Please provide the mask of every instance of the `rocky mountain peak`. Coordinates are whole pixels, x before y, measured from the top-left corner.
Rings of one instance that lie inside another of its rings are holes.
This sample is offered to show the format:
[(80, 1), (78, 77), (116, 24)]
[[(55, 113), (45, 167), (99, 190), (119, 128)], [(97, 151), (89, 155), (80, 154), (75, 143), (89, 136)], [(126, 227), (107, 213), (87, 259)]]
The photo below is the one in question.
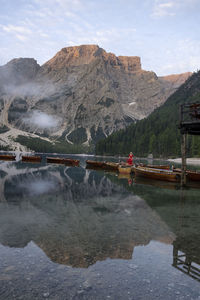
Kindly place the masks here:
[(91, 63), (96, 57), (99, 54), (104, 50), (100, 48), (96, 45), (80, 45), (82, 46), (67, 47), (63, 48), (51, 59), (42, 66), (45, 67), (50, 67), (53, 69), (61, 69), (64, 67), (74, 66), (78, 66)]
[(80, 45), (82, 46), (66, 47), (62, 49), (51, 59), (43, 65), (43, 68), (48, 68), (51, 70), (56, 70), (61, 69), (65, 67), (79, 66), (83, 65), (87, 65), (94, 61), (94, 60), (101, 59), (105, 62), (110, 64), (113, 67), (117, 69), (121, 69), (125, 71), (131, 72), (135, 72), (141, 70), (141, 66), (140, 57), (134, 56), (121, 56), (117, 57), (114, 53), (108, 53), (97, 45)]
[(34, 79), (36, 75), (40, 68), (40, 67), (36, 60), (32, 58), (15, 58), (10, 61), (5, 65), (1, 67), (0, 68), (0, 76), (2, 80), (6, 84), (16, 84), (14, 85), (22, 84), (30, 80)]
[(141, 71), (141, 64), (140, 57), (134, 56), (118, 56), (118, 57), (111, 53), (105, 53), (107, 54), (103, 56), (106, 57), (108, 62), (116, 69), (119, 69), (128, 72), (134, 72)]

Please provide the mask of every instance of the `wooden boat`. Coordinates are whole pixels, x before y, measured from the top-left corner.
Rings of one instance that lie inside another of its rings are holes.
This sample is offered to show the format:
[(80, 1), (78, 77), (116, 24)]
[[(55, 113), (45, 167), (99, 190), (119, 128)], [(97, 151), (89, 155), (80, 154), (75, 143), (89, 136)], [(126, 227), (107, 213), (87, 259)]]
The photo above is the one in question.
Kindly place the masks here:
[(128, 174), (130, 174), (132, 171), (132, 166), (123, 165), (119, 165), (118, 169), (119, 173)]
[[(188, 170), (186, 170), (186, 176), (188, 180), (193, 181), (200, 181), (200, 172), (196, 171)], [(178, 173), (181, 174), (182, 170), (179, 168), (175, 168), (173, 171)]]
[(200, 172), (195, 171), (191, 171), (187, 170), (186, 175), (189, 180), (194, 181), (200, 181)]
[(46, 159), (47, 163), (51, 163), (64, 164), (68, 165), (77, 166), (79, 165), (79, 160), (67, 158), (51, 157), (47, 157)]
[(22, 156), (22, 161), (25, 162), (41, 162), (42, 159), (41, 156)]
[(101, 161), (98, 161), (86, 160), (87, 167), (96, 168), (104, 168), (105, 166), (105, 162)]
[(143, 164), (139, 164), (139, 166), (150, 168), (161, 169), (170, 170), (170, 166), (168, 165), (150, 165), (146, 164), (148, 165)]
[(168, 181), (175, 182), (180, 181), (180, 173), (174, 172), (174, 171), (158, 169), (150, 168), (139, 166), (135, 167), (132, 168), (134, 168), (135, 176), (139, 176), (154, 179)]
[(15, 155), (14, 155), (0, 155), (0, 160), (8, 160), (11, 161), (9, 160), (14, 161), (16, 157)]
[(170, 170), (170, 166), (168, 165), (148, 165), (145, 167), (158, 169)]
[(104, 164), (103, 169), (104, 167), (107, 171), (108, 170), (118, 171), (119, 163), (111, 162), (104, 162)]

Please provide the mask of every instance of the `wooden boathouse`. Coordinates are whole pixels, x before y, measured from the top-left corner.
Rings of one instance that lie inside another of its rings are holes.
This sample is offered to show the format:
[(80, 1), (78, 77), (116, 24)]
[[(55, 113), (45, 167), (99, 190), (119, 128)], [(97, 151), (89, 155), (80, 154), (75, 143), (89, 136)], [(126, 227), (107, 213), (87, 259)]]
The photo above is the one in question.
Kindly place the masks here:
[(187, 134), (194, 135), (200, 135), (200, 103), (192, 103), (190, 104), (184, 104), (180, 106), (180, 122), (179, 127), (182, 138), (181, 145), (182, 161), (182, 165), (181, 184), (182, 186), (186, 185), (186, 148)]

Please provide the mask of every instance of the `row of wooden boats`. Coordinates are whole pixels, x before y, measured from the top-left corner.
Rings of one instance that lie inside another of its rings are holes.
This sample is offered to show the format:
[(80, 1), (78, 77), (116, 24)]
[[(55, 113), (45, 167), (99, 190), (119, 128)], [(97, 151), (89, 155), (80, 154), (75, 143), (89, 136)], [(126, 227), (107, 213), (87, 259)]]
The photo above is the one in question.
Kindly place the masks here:
[[(177, 168), (173, 169), (165, 169), (155, 168), (139, 166), (134, 166), (133, 169), (135, 176), (143, 177), (152, 179), (161, 180), (172, 182), (180, 182), (181, 180), (181, 173), (182, 173), (181, 169)], [(187, 170), (186, 173), (186, 177), (188, 181), (195, 181), (200, 182), (200, 172), (189, 170)]]
[[(139, 166), (135, 167), (133, 167), (133, 171), (135, 174), (135, 176), (145, 177), (148, 178), (160, 180), (175, 182), (179, 182), (181, 179), (181, 172), (182, 172), (180, 168), (175, 168), (171, 170), (170, 169), (166, 170), (162, 169), (145, 167)], [(186, 173), (186, 177), (188, 181), (195, 181), (200, 182), (200, 172), (195, 171), (191, 170), (187, 170)]]
[[(174, 182), (179, 182), (181, 179), (181, 168), (176, 168), (170, 169), (170, 166), (166, 165), (146, 165), (142, 164), (136, 165), (131, 166), (126, 163), (120, 163), (104, 161), (98, 161), (86, 160), (86, 167), (89, 168), (103, 169), (104, 170), (116, 171), (122, 174), (129, 174), (134, 173), (136, 177), (140, 177), (153, 179)], [(46, 157), (46, 162), (49, 163), (63, 164), (73, 166), (79, 166), (79, 160), (69, 158), (51, 157)], [(200, 181), (200, 172), (189, 170), (186, 171), (186, 176), (189, 181)], [(42, 156), (36, 156), (26, 155), (28, 156), (23, 155), (20, 159), (24, 162), (42, 162)], [(0, 159), (4, 160), (13, 161), (16, 159), (15, 155), (0, 155)]]
[[(79, 164), (79, 160), (69, 158), (51, 157), (46, 157), (46, 162), (49, 163), (65, 164), (67, 165), (78, 166)], [(24, 162), (36, 162), (40, 163), (42, 161), (42, 157), (40, 156), (33, 156), (29, 155), (29, 156), (22, 155), (21, 159), (23, 163)], [(0, 160), (15, 161), (16, 157), (15, 155), (0, 155)]]
[[(128, 174), (133, 172), (133, 167), (135, 167), (126, 163), (119, 163), (103, 161), (98, 161), (86, 160), (86, 166), (89, 168), (97, 168), (109, 170), (115, 170), (120, 172), (121, 173), (128, 173)], [(160, 166), (152, 165), (148, 165), (149, 168), (163, 169), (168, 170), (170, 169), (170, 166), (164, 165), (158, 165)], [(140, 166), (144, 166), (146, 165), (140, 164)]]
[[(87, 167), (92, 168), (101, 168), (101, 169), (117, 171), (121, 174), (129, 174), (134, 173), (135, 177), (140, 177), (153, 179), (166, 181), (173, 182), (179, 182), (181, 179), (181, 169), (177, 168), (170, 169), (170, 166), (166, 165), (143, 165), (143, 164), (131, 166), (125, 163), (121, 164), (122, 163), (116, 163), (92, 161), (86, 161)], [(186, 172), (186, 176), (189, 181), (200, 181), (200, 172), (188, 170)]]

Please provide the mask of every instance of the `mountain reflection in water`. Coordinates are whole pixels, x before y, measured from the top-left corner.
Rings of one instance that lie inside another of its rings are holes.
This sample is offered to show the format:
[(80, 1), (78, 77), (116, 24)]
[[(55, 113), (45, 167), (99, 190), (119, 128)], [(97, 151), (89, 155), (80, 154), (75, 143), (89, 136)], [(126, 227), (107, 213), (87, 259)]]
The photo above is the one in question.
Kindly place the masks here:
[(29, 166), (25, 173), (23, 168), (14, 168), (14, 163), (11, 168), (5, 165), (2, 169), (5, 173), (1, 186), (4, 201), (0, 202), (0, 243), (5, 246), (14, 247), (25, 247), (31, 240), (39, 246), (53, 262), (64, 264), (75, 267), (87, 267), (95, 262), (111, 258), (131, 259), (135, 246), (146, 245), (152, 240), (160, 241), (171, 244), (175, 239), (175, 235), (155, 211), (140, 197), (114, 182), (104, 173), (79, 168), (51, 165), (34, 168)]
[(76, 168), (57, 165), (44, 165), (38, 166), (22, 164), (14, 162), (1, 162), (0, 185), (1, 200), (0, 205), (0, 243), (5, 246), (21, 248), (26, 246), (31, 240), (38, 245), (52, 261), (74, 267), (86, 268), (96, 262), (110, 258), (131, 259), (135, 247), (148, 244), (152, 240), (174, 245), (174, 253), (173, 266), (177, 268), (180, 264), (180, 251), (187, 257), (182, 264), (186, 266), (194, 262), (196, 266), (195, 275), (198, 279), (198, 268), (200, 261), (200, 242), (199, 238), (200, 222), (200, 203), (196, 200), (200, 191), (196, 190), (188, 191), (165, 189), (165, 185), (158, 188), (146, 185), (142, 181), (138, 184), (133, 181), (130, 187), (130, 179), (123, 176), (116, 177), (114, 173), (105, 173), (100, 171), (88, 170), (82, 167)]

